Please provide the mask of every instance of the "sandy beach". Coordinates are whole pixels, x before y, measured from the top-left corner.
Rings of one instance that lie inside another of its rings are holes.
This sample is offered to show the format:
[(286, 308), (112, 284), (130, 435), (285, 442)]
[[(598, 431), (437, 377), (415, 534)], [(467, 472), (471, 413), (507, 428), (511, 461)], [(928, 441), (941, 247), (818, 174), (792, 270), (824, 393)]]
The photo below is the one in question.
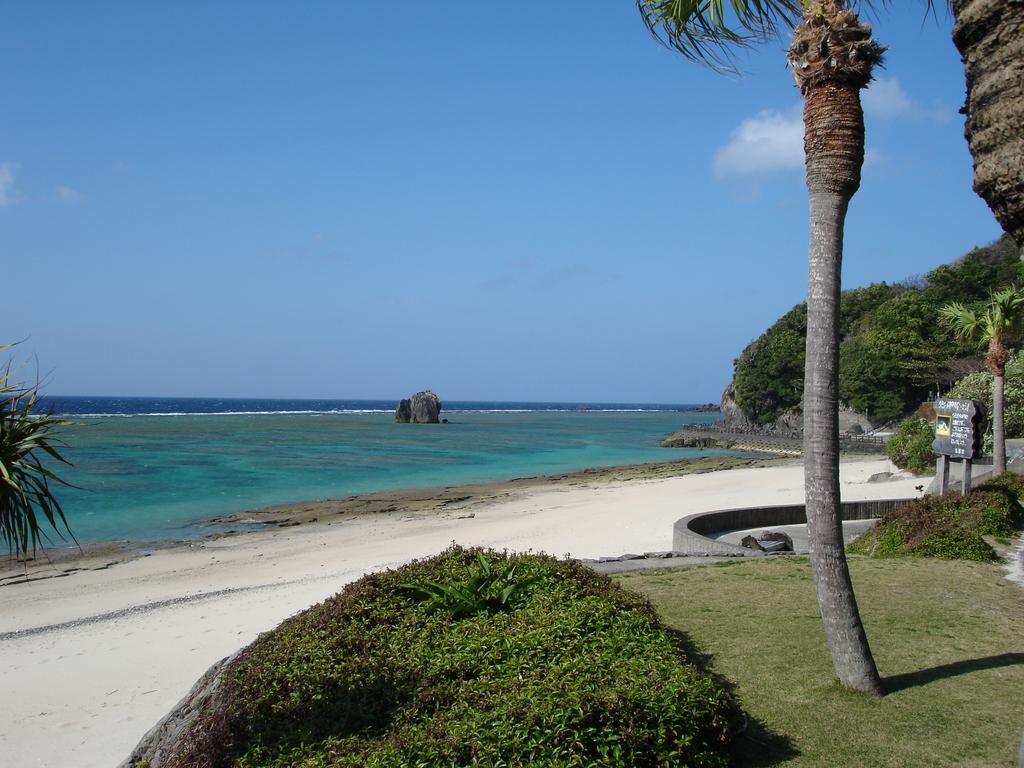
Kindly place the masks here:
[[(136, 556), (103, 551), (49, 568), (33, 568), (34, 581), (0, 581), (0, 681), (6, 694), (0, 702), (0, 753), (7, 764), (21, 766), (112, 766), (122, 761), (146, 731), (180, 699), (207, 668), (290, 615), (324, 599), (363, 574), (432, 554), (452, 544), (539, 551), (584, 558), (671, 549), (673, 522), (688, 513), (747, 505), (796, 503), (803, 499), (803, 467), (793, 460), (678, 476), (671, 471), (602, 472), (465, 489), (447, 488), (424, 494), (380, 494), (337, 502), (315, 502), (238, 516), (240, 520), (263, 519), (268, 530), (180, 544)], [(842, 463), (843, 499), (905, 498), (918, 495), (922, 480), (908, 477), (868, 484), (870, 475), (893, 469), (885, 458), (849, 458)], [(369, 513), (351, 513), (361, 503)]]

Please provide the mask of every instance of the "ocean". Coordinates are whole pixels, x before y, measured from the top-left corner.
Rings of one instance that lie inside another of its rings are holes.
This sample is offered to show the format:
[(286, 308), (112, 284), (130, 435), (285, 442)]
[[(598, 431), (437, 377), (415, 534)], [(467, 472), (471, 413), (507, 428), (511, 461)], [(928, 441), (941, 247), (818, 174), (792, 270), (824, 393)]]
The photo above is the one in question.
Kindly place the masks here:
[(442, 415), (450, 423), (439, 425), (395, 424), (393, 401), (49, 397), (42, 405), (77, 422), (63, 431), (64, 455), (74, 465), (60, 472), (74, 487), (57, 489), (74, 536), (82, 543), (126, 540), (144, 542), (200, 537), (215, 531), (206, 521), (216, 516), (274, 505), (394, 489), (495, 481), (605, 466), (669, 460), (702, 454), (696, 450), (659, 448), (659, 439), (684, 424), (713, 422), (719, 414), (696, 411), (687, 405), (457, 402), (445, 403)]

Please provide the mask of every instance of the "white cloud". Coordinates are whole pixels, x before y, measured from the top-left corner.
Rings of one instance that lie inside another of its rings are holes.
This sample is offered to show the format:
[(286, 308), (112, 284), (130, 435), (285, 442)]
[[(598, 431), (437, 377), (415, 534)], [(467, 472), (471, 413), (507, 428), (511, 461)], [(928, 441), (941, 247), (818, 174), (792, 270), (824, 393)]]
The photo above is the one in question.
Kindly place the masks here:
[(17, 201), (20, 196), (15, 188), (15, 165), (10, 162), (0, 163), (0, 208), (6, 207)]
[(947, 122), (952, 116), (950, 110), (938, 104), (927, 109), (911, 98), (897, 78), (881, 78), (873, 81), (862, 93), (861, 98), (863, 107), (867, 116), (879, 119), (892, 120), (906, 119), (911, 120), (930, 120), (938, 122)]
[(803, 147), (803, 124), (801, 108), (798, 106), (785, 112), (774, 110), (763, 111), (753, 118), (746, 119), (733, 132), (728, 143), (716, 151), (713, 162), (714, 172), (719, 178), (732, 175), (754, 175), (802, 168), (804, 160)]
[(866, 114), (883, 119), (896, 119), (916, 116), (919, 109), (907, 94), (899, 80), (895, 78), (888, 79), (878, 79), (872, 82), (867, 89), (862, 92), (862, 104)]
[(80, 200), (81, 196), (80, 192), (69, 186), (61, 185), (56, 188), (55, 193), (56, 198), (59, 202), (66, 203), (74, 203)]

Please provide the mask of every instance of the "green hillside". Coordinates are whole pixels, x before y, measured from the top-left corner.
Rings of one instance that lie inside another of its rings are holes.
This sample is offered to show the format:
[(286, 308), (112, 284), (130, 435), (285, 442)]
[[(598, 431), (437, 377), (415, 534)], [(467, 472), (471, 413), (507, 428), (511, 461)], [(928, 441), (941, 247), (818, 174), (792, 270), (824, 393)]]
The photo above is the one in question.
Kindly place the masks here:
[[(1013, 240), (1005, 236), (989, 246), (974, 249), (951, 264), (941, 265), (923, 276), (893, 284), (879, 283), (843, 292), (841, 299), (840, 398), (844, 406), (867, 415), (874, 424), (885, 422), (914, 410), (932, 392), (945, 390), (964, 375), (981, 367), (982, 350), (975, 345), (952, 341), (938, 322), (938, 309), (950, 301), (983, 302), (993, 289), (1024, 280), (1024, 268)], [(801, 303), (789, 311), (746, 348), (736, 360), (733, 387), (735, 402), (751, 422), (769, 425), (787, 411), (799, 408), (802, 396), (807, 305)]]

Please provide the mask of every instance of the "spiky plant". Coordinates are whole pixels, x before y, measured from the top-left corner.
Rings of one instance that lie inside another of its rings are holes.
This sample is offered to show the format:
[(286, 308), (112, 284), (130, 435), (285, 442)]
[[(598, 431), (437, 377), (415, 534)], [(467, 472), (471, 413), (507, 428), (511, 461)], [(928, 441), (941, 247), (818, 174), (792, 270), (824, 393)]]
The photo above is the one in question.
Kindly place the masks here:
[(984, 309), (980, 311), (957, 302), (950, 303), (939, 310), (939, 318), (957, 338), (987, 344), (986, 362), (993, 375), (993, 462), (995, 475), (1003, 473), (1006, 467), (1004, 416), (1004, 388), (1006, 364), (1010, 357), (1009, 345), (1020, 340), (1024, 326), (1024, 291), (1013, 285), (993, 293)]
[[(59, 536), (74, 539), (59, 501), (54, 492), (54, 485), (68, 485), (45, 463), (68, 463), (60, 453), (57, 435), (60, 428), (72, 423), (47, 413), (38, 413), (38, 385), (25, 387), (12, 381), (11, 363), (9, 361), (0, 372), (0, 539), (7, 545), (10, 554), (25, 557), (36, 552), (48, 538), (47, 530), (51, 529)], [(0, 345), (0, 350), (9, 349)]]

